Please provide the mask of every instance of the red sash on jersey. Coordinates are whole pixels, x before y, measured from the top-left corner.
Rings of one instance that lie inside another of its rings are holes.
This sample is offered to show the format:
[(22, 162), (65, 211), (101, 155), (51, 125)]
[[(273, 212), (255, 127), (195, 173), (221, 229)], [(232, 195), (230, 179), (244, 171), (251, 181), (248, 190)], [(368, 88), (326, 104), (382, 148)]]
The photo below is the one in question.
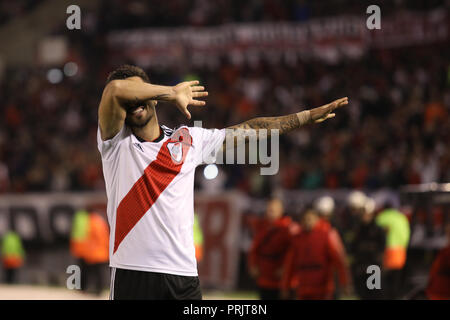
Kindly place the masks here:
[[(157, 200), (159, 196), (177, 175), (180, 171), (189, 150), (192, 144), (192, 138), (187, 128), (181, 128), (172, 135), (162, 146), (159, 151), (156, 159), (150, 163), (148, 167), (144, 170), (144, 174), (139, 178), (127, 194), (121, 201), (117, 210), (115, 231), (114, 254), (124, 238)], [(183, 155), (178, 154), (181, 150)]]

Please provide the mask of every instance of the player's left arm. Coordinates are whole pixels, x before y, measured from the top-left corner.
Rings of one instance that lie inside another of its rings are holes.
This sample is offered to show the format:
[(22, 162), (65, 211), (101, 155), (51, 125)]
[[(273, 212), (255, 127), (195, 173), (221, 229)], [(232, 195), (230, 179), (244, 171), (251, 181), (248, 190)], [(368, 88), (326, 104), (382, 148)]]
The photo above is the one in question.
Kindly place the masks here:
[[(256, 132), (258, 138), (259, 136), (259, 130), (265, 129), (268, 137), (271, 135), (271, 129), (275, 129), (279, 131), (279, 134), (284, 134), (299, 128), (304, 125), (311, 123), (320, 123), (335, 116), (335, 110), (348, 104), (348, 97), (344, 97), (322, 106), (315, 108), (288, 115), (275, 117), (261, 117), (252, 119), (237, 125), (232, 126), (227, 128), (226, 135), (223, 146), (224, 149), (237, 146), (240, 143), (244, 143), (248, 141), (251, 135), (249, 131)], [(233, 146), (227, 146), (226, 141), (234, 141)]]

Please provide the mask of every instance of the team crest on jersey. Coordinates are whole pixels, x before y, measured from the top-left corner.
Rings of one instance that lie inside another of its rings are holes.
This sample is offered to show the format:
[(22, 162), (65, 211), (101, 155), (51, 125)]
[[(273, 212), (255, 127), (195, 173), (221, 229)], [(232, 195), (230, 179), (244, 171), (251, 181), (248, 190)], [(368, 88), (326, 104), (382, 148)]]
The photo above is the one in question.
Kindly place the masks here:
[(182, 143), (180, 142), (177, 142), (173, 143), (168, 143), (167, 146), (168, 149), (172, 158), (176, 163), (180, 163), (182, 161), (183, 157), (183, 152)]
[(172, 160), (177, 164), (183, 162), (185, 155), (192, 144), (192, 138), (189, 133), (189, 131), (185, 128), (181, 128), (175, 132), (169, 140), (167, 147), (171, 156)]

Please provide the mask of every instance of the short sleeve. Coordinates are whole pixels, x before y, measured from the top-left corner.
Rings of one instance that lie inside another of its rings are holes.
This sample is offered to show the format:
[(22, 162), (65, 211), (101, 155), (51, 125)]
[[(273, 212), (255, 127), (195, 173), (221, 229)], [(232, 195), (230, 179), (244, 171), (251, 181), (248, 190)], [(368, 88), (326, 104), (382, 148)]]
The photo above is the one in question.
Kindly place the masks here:
[(189, 128), (193, 135), (193, 142), (196, 154), (196, 161), (197, 165), (216, 162), (218, 154), (220, 153), (223, 143), (225, 139), (225, 129), (208, 129), (193, 127), (194, 128)]
[(125, 124), (120, 131), (112, 138), (104, 141), (102, 140), (100, 131), (100, 127), (98, 125), (97, 136), (97, 146), (103, 160), (107, 160), (111, 158), (112, 155), (121, 141), (126, 137), (126, 132), (127, 130)]

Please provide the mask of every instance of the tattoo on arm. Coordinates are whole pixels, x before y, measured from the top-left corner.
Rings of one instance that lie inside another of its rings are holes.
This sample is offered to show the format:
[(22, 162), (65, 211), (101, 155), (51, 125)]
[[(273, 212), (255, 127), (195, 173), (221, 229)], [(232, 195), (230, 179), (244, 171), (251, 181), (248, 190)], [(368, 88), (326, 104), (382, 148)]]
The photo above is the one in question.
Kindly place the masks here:
[(253, 129), (257, 130), (261, 129), (265, 129), (269, 130), (270, 135), (270, 129), (278, 129), (280, 134), (284, 134), (293, 130), (300, 127), (300, 123), (297, 114), (290, 114), (290, 115), (275, 117), (265, 117), (255, 118), (247, 121), (241, 124), (230, 127), (230, 129)]
[(170, 95), (168, 94), (160, 94), (155, 96), (148, 100), (168, 101), (167, 100), (169, 99)]
[(274, 117), (265, 117), (255, 118), (234, 126), (227, 128), (226, 133), (226, 138), (224, 142), (223, 148), (229, 148), (233, 146), (226, 146), (226, 141), (232, 139), (234, 142), (234, 146), (236, 146), (240, 143), (247, 142), (252, 135), (259, 137), (260, 129), (266, 129), (267, 136), (271, 136), (271, 129), (279, 130), (279, 134), (284, 134), (299, 128), (302, 124), (299, 119), (298, 114), (290, 114), (290, 115)]

